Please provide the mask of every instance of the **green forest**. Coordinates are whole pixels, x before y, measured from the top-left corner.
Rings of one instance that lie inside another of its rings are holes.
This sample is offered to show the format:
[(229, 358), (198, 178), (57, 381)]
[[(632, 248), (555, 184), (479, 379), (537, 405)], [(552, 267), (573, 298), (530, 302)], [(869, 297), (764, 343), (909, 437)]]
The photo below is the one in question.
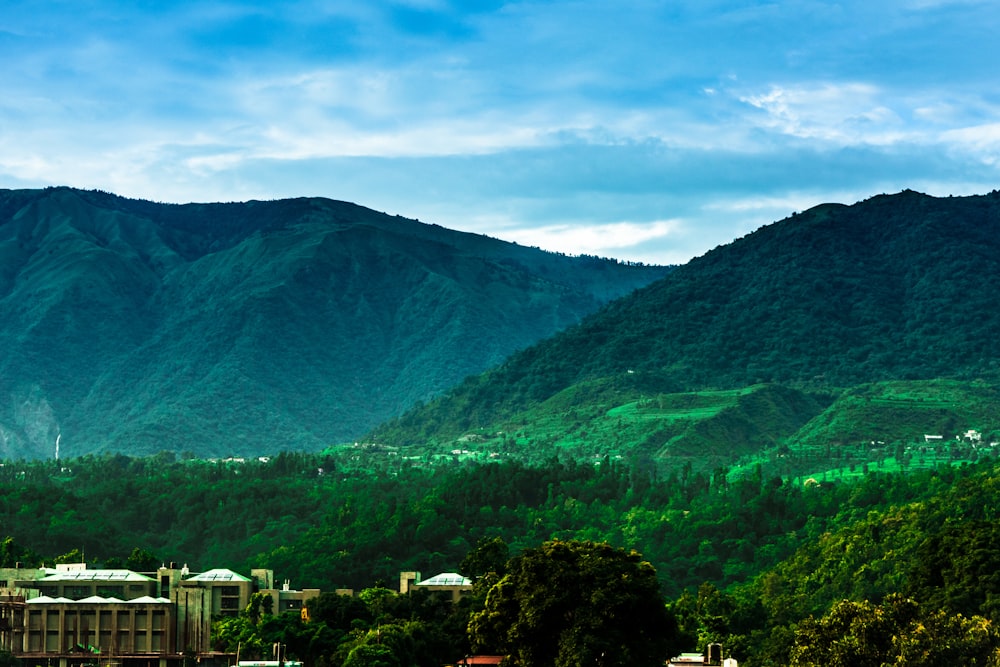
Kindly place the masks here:
[[(850, 206), (822, 205), (762, 228), (676, 268), (668, 276), (611, 303), (574, 326), (510, 356), (502, 364), (373, 429), (366, 441), (402, 446), (452, 440), (470, 433), (516, 432), (527, 426), (537, 431), (536, 412), (552, 401), (575, 399), (584, 425), (588, 393), (604, 403), (618, 395), (629, 400), (698, 392), (737, 392), (759, 385), (780, 386), (807, 395), (794, 400), (776, 416), (813, 418), (809, 403), (821, 404), (854, 389), (863, 394), (870, 384), (932, 381), (942, 377), (968, 388), (978, 382), (996, 386), (998, 374), (1000, 311), (994, 306), (1000, 245), (1000, 193), (964, 198), (938, 198), (908, 191), (877, 197)], [(677, 434), (665, 431), (660, 440), (622, 438), (624, 446), (646, 448), (656, 453)], [(726, 451), (739, 439), (713, 437), (700, 440)], [(801, 425), (785, 418), (785, 437)], [(897, 424), (896, 419), (882, 419), (878, 425)]]
[[(278, 640), (294, 655), (319, 665), (361, 664), (383, 649), (357, 648), (396, 632), (395, 664), (439, 665), (491, 646), (470, 630), (508, 564), (555, 543), (602, 545), (639, 555), (655, 574), (656, 594), (664, 607), (664, 653), (700, 650), (713, 641), (746, 665), (869, 664), (939, 664), (957, 654), (965, 664), (983, 664), (999, 647), (995, 625), (1000, 618), (1000, 469), (992, 456), (964, 463), (844, 476), (826, 481), (781, 475), (778, 467), (764, 463), (738, 470), (699, 471), (688, 464), (675, 471), (607, 458), (590, 464), (555, 458), (536, 465), (507, 461), (479, 465), (459, 460), (427, 466), (389, 455), (359, 461), (355, 455), (283, 453), (272, 458), (227, 461), (181, 460), (166, 452), (148, 459), (106, 454), (56, 462), (7, 461), (0, 469), (0, 520), (3, 526), (2, 565), (81, 560), (107, 567), (176, 561), (193, 567), (270, 568), (297, 587), (327, 591), (310, 607), (311, 621), (250, 611), (217, 627), (219, 647), (235, 641), (264, 651)], [(477, 578), (477, 595), (457, 606), (421, 595), (400, 596), (390, 590), (405, 569), (425, 572), (459, 571)], [(338, 598), (335, 588), (354, 588), (357, 597)], [(822, 637), (853, 637), (849, 647)]]
[[(85, 561), (108, 567), (185, 563), (194, 570), (267, 568), (296, 587), (325, 591), (309, 605), (309, 619), (272, 614), (258, 602), (216, 626), (217, 649), (267, 656), (278, 643), (310, 667), (428, 667), (452, 663), (471, 652), (506, 654), (511, 667), (645, 666), (716, 643), (745, 666), (1000, 665), (1000, 446), (997, 284), (1000, 237), (1000, 194), (942, 200), (908, 191), (847, 206), (823, 205), (769, 226), (700, 257), (478, 374), (344, 444), (325, 438), (320, 453), (288, 451), (269, 457), (214, 459), (181, 447), (144, 457), (102, 452), (60, 460), (9, 460), (0, 465), (0, 529), (3, 564)], [(295, 350), (303, 372), (269, 369), (279, 381), (246, 387), (226, 380), (205, 399), (235, 421), (247, 418), (232, 397), (252, 402), (254, 414), (267, 418), (294, 383), (303, 416), (329, 418), (318, 399), (337, 377), (342, 391), (365, 372), (314, 374), (309, 348), (275, 331), (305, 331), (281, 315), (281, 326), (254, 326), (245, 355), (225, 356), (229, 369), (264, 368), (268, 350)], [(395, 594), (401, 571), (462, 573), (475, 581), (475, 594), (456, 605), (426, 594)], [(211, 437), (185, 419), (154, 415), (157, 429), (172, 429), (175, 440), (145, 440), (227, 446), (263, 436), (292, 449), (281, 424)], [(170, 364), (136, 356), (188, 388), (205, 389), (194, 376), (175, 373), (193, 340), (216, 340), (195, 331), (192, 338), (167, 336)], [(349, 411), (366, 415), (379, 393), (352, 388)], [(296, 290), (278, 290), (275, 313), (300, 312)], [(500, 335), (484, 318), (447, 316), (489, 336)], [(127, 391), (121, 395), (127, 414), (151, 416)], [(330, 327), (318, 327), (311, 342), (327, 350)], [(156, 383), (139, 365), (130, 374), (149, 387)], [(322, 264), (339, 277), (343, 263), (331, 255)], [(342, 320), (368, 329), (371, 316)], [(340, 342), (353, 351), (360, 339), (348, 334)], [(413, 356), (401, 352), (398, 360), (413, 371)], [(171, 406), (149, 394), (150, 405)]]

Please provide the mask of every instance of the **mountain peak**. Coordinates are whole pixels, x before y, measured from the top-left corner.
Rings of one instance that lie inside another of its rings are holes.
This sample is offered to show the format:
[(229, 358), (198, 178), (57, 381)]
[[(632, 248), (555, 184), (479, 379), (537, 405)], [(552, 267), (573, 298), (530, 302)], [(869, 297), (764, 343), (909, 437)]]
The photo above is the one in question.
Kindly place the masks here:
[(60, 188), (0, 191), (0, 395), (0, 449), (9, 457), (48, 457), (58, 436), (64, 457), (108, 449), (138, 455), (169, 449), (207, 455), (270, 453), (282, 449), (315, 449), (356, 438), (374, 425), (505, 359), (511, 353), (574, 323), (608, 301), (664, 275), (668, 269), (562, 256), (384, 214), (351, 203), (319, 198), (238, 203), (160, 204), (106, 193)]

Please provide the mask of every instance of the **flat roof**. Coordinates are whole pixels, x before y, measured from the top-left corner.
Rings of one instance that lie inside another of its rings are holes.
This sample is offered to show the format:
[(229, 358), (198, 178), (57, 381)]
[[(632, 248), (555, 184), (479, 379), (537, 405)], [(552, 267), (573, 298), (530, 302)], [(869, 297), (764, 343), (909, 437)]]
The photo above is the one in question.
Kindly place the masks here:
[(69, 570), (59, 571), (34, 581), (39, 583), (70, 582), (75, 581), (140, 582), (153, 582), (152, 578), (127, 569), (95, 569), (93, 570)]

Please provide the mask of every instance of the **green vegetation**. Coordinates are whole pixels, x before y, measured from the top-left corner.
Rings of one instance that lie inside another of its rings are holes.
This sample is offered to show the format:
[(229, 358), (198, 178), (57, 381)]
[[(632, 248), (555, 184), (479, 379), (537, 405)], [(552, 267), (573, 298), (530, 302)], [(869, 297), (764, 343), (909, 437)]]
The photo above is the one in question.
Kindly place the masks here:
[[(392, 657), (402, 665), (452, 661), (472, 649), (472, 639), (496, 650), (517, 650), (465, 629), (474, 614), (502, 603), (504, 593), (546, 598), (543, 587), (513, 582), (549, 559), (553, 544), (577, 542), (613, 555), (613, 569), (647, 561), (668, 612), (669, 653), (702, 649), (713, 641), (748, 665), (816, 664), (834, 658), (820, 637), (861, 627), (877, 628), (855, 640), (846, 656), (909, 656), (935, 645), (925, 659), (958, 659), (974, 649), (982, 660), (995, 654), (1000, 613), (1000, 464), (989, 458), (967, 465), (866, 474), (817, 484), (771, 475), (780, 466), (761, 464), (744, 476), (722, 469), (706, 475), (689, 467), (668, 475), (605, 459), (598, 466), (551, 460), (546, 465), (454, 463), (422, 468), (381, 453), (358, 469), (351, 460), (284, 453), (267, 462), (217, 462), (91, 457), (54, 464), (8, 461), (0, 470), (0, 519), (11, 538), (2, 541), (3, 564), (40, 562), (40, 554), (66, 553), (48, 561), (86, 558), (97, 564), (145, 563), (175, 560), (197, 567), (269, 567), (300, 585), (368, 591), (356, 599), (325, 595), (309, 612), (325, 620), (319, 625), (254, 609), (216, 627), (220, 649), (235, 642), (264, 656), (276, 641), (315, 664), (337, 665)], [(381, 587), (404, 570), (451, 571), (459, 568), (477, 580), (475, 598), (457, 607), (418, 596), (395, 596)], [(888, 608), (912, 610), (890, 622), (893, 640), (864, 618), (885, 619)], [(594, 589), (559, 579), (569, 595), (593, 593), (603, 575), (588, 573)]]
[(466, 628), (471, 611), (469, 604), (454, 605), (450, 599), (418, 590), (402, 597), (382, 587), (364, 589), (355, 597), (324, 593), (309, 603), (309, 621), (304, 621), (298, 613), (287, 612), (275, 614), (255, 607), (254, 600), (238, 617), (221, 619), (214, 624), (213, 637), (218, 649), (241, 655), (247, 659), (279, 659), (274, 647), (281, 645), (282, 659), (299, 659), (312, 666), (377, 667), (438, 667), (442, 664), (454, 662), (470, 652)]
[[(365, 441), (404, 446), (435, 439), (440, 443), (470, 433), (507, 431), (560, 394), (587, 391), (596, 383), (605, 392), (634, 384), (642, 387), (621, 404), (654, 395), (741, 389), (763, 383), (786, 387), (827, 403), (851, 387), (891, 381), (949, 379), (973, 386), (978, 380), (995, 387), (998, 381), (1000, 311), (993, 306), (1000, 277), (1000, 192), (976, 197), (937, 199), (909, 191), (875, 198), (852, 206), (822, 206), (763, 228), (677, 268), (669, 276), (607, 305), (575, 326), (518, 353), (490, 372), (468, 380), (443, 396), (375, 429)], [(928, 427), (945, 428), (948, 417), (927, 414)], [(611, 408), (610, 401), (599, 393), (598, 401)], [(601, 442), (602, 449), (610, 450), (613, 442)]]
[(552, 541), (535, 548), (525, 550), (507, 564), (503, 576), (489, 589), (483, 609), (472, 616), (469, 626), (474, 648), (483, 652), (508, 656), (512, 663), (524, 667), (567, 667), (578, 665), (661, 667), (669, 655), (669, 649), (675, 642), (676, 626), (669, 616), (661, 598), (655, 570), (636, 553), (586, 541)]
[[(176, 448), (146, 459), (106, 453), (56, 461), (7, 461), (0, 470), (0, 518), (3, 562), (87, 558), (100, 562), (186, 561), (192, 566), (267, 567), (308, 586), (364, 590), (357, 600), (325, 597), (313, 605), (323, 622), (313, 626), (255, 609), (217, 627), (220, 648), (285, 643), (317, 665), (441, 665), (477, 645), (511, 653), (522, 664), (588, 664), (624, 646), (612, 635), (600, 646), (591, 627), (608, 621), (597, 613), (581, 614), (564, 626), (569, 607), (600, 607), (580, 594), (607, 591), (610, 570), (596, 567), (594, 592), (558, 570), (559, 594), (539, 582), (552, 559), (606, 551), (615, 571), (638, 565), (645, 592), (653, 569), (673, 653), (719, 642), (745, 665), (996, 664), (1000, 613), (1000, 470), (995, 443), (1000, 439), (1000, 312), (994, 306), (1000, 258), (1000, 194), (943, 200), (907, 192), (854, 205), (818, 207), (715, 250), (535, 346), (508, 336), (506, 318), (560, 330), (566, 302), (593, 308), (602, 278), (569, 295), (577, 264), (533, 265), (540, 255), (465, 236), (476, 260), (455, 251), (453, 235), (322, 200), (165, 208), (99, 194), (13, 193), (0, 210), (12, 214), (0, 233), (0, 273), (10, 349), (0, 369), (4, 383), (37, 368), (41, 380), (0, 387), (18, 409), (4, 420), (2, 434), (12, 442), (83, 441)], [(460, 566), (477, 579), (474, 600), (456, 608), (392, 593), (383, 586), (401, 571), (448, 572)], [(332, 445), (331, 422), (345, 428), (430, 397), (424, 378), (463, 383), (378, 428), (356, 445)], [(497, 349), (494, 338), (521, 350), (479, 377), (447, 350)], [(323, 453), (283, 453), (271, 459), (201, 461), (192, 452), (257, 449), (262, 440)], [(26, 260), (51, 251), (83, 271), (32, 277)], [(563, 645), (535, 651), (528, 641), (539, 634), (570, 637)], [(120, 279), (128, 274), (127, 302), (103, 303)], [(119, 415), (118, 424), (73, 422), (82, 414)], [(553, 618), (520, 618), (515, 608), (549, 609)], [(60, 226), (47, 210), (74, 211), (74, 225)], [(123, 333), (108, 312), (134, 317), (135, 327)], [(62, 337), (70, 340), (68, 356), (44, 356)], [(123, 248), (113, 259), (99, 253), (104, 244)], [(401, 266), (409, 292), (396, 287)], [(359, 346), (379, 361), (360, 359)]]
[(881, 667), (885, 665), (930, 666), (941, 665), (966, 665), (973, 667), (997, 664), (996, 648), (1000, 643), (996, 627), (981, 617), (966, 618), (941, 611), (923, 613), (912, 600), (892, 594), (881, 606), (866, 602), (841, 601), (820, 619), (805, 619), (797, 629), (790, 663), (791, 667), (816, 667), (834, 665), (850, 665), (854, 667)]
[(234, 204), (165, 205), (64, 188), (0, 192), (0, 382), (0, 456), (52, 458), (59, 437), (62, 457), (106, 451), (148, 456), (162, 450), (189, 451), (201, 457), (251, 455), (288, 450), (317, 451), (333, 443), (352, 442), (378, 423), (496, 364), (512, 353), (577, 322), (606, 302), (663, 276), (669, 268), (630, 265), (593, 257), (568, 257), (387, 215), (347, 203), (316, 198)]

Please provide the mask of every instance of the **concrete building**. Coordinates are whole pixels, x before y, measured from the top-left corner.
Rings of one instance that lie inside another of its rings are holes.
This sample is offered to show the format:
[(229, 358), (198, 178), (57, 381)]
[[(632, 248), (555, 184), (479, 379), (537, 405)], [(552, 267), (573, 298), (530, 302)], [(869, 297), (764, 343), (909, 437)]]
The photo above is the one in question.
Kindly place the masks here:
[(457, 573), (442, 573), (423, 581), (420, 572), (400, 572), (400, 593), (405, 594), (413, 590), (424, 590), (448, 594), (456, 604), (463, 596), (472, 594), (473, 586), (471, 580)]
[(255, 581), (258, 591), (266, 594), (272, 599), (271, 608), (275, 614), (287, 611), (297, 611), (302, 614), (304, 620), (308, 620), (306, 609), (306, 604), (308, 600), (319, 597), (321, 591), (317, 589), (304, 589), (300, 591), (291, 589), (290, 580), (285, 579), (280, 588), (275, 587), (273, 570), (255, 569), (251, 571), (251, 576)]
[(287, 580), (281, 590), (273, 589), (273, 571), (255, 569), (253, 579), (223, 568), (196, 573), (170, 563), (153, 573), (145, 574), (126, 570), (88, 569), (85, 564), (69, 564), (50, 569), (0, 569), (0, 644), (30, 667), (80, 667), (87, 665), (109, 665), (113, 667), (177, 667), (193, 652), (201, 664), (229, 664), (234, 656), (213, 651), (211, 625), (216, 618), (236, 615), (246, 608), (255, 592), (272, 598), (272, 612), (303, 609), (307, 600), (319, 596), (320, 590), (292, 591)]

